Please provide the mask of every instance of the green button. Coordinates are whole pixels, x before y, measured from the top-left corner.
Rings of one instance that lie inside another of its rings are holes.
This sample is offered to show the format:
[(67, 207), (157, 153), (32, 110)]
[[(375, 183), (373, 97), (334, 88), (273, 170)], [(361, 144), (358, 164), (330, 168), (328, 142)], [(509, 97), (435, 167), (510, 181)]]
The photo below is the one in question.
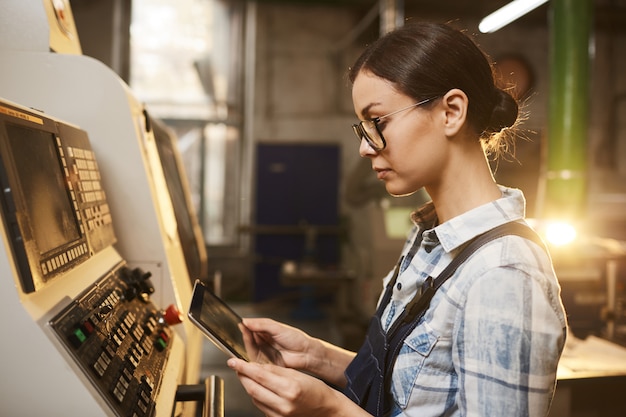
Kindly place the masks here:
[(87, 338), (86, 336), (81, 329), (76, 329), (74, 332), (74, 334), (77, 339), (80, 343), (84, 342)]
[(167, 344), (163, 339), (159, 337), (156, 341), (155, 343), (157, 348), (159, 351), (163, 351), (167, 346)]

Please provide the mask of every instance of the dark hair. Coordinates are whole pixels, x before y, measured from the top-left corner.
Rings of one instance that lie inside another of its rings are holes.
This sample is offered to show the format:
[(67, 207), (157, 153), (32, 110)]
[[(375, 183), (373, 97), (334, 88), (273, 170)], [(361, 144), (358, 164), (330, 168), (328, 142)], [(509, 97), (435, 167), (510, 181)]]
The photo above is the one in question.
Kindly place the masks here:
[(393, 83), (398, 91), (411, 97), (417, 101), (445, 95), (449, 90), (457, 88), (465, 92), (468, 97), (468, 121), (481, 137), (487, 140), (487, 144), (497, 152), (502, 147), (495, 136), (505, 128), (512, 127), (517, 121), (519, 109), (516, 101), (510, 94), (495, 86), (492, 67), (488, 59), (475, 42), (463, 33), (446, 24), (427, 22), (418, 22), (405, 25), (383, 36), (368, 46), (347, 73), (352, 84), (360, 71), (364, 69)]

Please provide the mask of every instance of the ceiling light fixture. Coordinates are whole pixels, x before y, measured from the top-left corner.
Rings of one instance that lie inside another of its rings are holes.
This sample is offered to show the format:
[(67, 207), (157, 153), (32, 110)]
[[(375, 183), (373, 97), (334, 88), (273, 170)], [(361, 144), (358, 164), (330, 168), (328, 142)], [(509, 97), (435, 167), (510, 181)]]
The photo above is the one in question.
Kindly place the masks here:
[(547, 2), (549, 0), (514, 0), (501, 8), (482, 19), (479, 25), (479, 30), (483, 33), (492, 33)]

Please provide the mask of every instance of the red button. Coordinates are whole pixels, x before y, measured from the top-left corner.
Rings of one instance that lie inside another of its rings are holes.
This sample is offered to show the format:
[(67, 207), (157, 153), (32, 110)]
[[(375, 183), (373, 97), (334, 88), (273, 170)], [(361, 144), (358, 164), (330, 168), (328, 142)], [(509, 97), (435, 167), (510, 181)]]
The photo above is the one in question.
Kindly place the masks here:
[(89, 334), (93, 333), (94, 329), (93, 325), (88, 321), (86, 321), (83, 323), (83, 327), (88, 334)]
[(165, 321), (168, 325), (173, 325), (181, 323), (183, 320), (183, 316), (174, 304), (169, 305), (163, 314), (163, 317)]

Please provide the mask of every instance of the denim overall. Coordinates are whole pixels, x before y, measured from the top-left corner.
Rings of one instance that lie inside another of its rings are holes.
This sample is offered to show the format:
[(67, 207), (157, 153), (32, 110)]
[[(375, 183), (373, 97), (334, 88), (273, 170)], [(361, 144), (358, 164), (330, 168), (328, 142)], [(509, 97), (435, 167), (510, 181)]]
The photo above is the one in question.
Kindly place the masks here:
[(517, 235), (532, 240), (541, 246), (545, 247), (542, 241), (532, 229), (521, 223), (511, 222), (497, 227), (471, 240), (436, 279), (429, 277), (415, 296), (407, 305), (402, 313), (391, 326), (388, 332), (384, 331), (381, 320), (383, 312), (390, 301), (393, 287), (397, 279), (403, 258), (398, 263), (391, 279), (387, 285), (382, 299), (370, 323), (364, 343), (353, 360), (346, 369), (345, 374), (347, 383), (344, 394), (371, 414), (377, 417), (388, 416), (392, 408), (393, 401), (390, 391), (391, 376), (395, 360), (404, 341), (420, 322), (435, 292), (475, 250), (487, 242), (506, 235)]

